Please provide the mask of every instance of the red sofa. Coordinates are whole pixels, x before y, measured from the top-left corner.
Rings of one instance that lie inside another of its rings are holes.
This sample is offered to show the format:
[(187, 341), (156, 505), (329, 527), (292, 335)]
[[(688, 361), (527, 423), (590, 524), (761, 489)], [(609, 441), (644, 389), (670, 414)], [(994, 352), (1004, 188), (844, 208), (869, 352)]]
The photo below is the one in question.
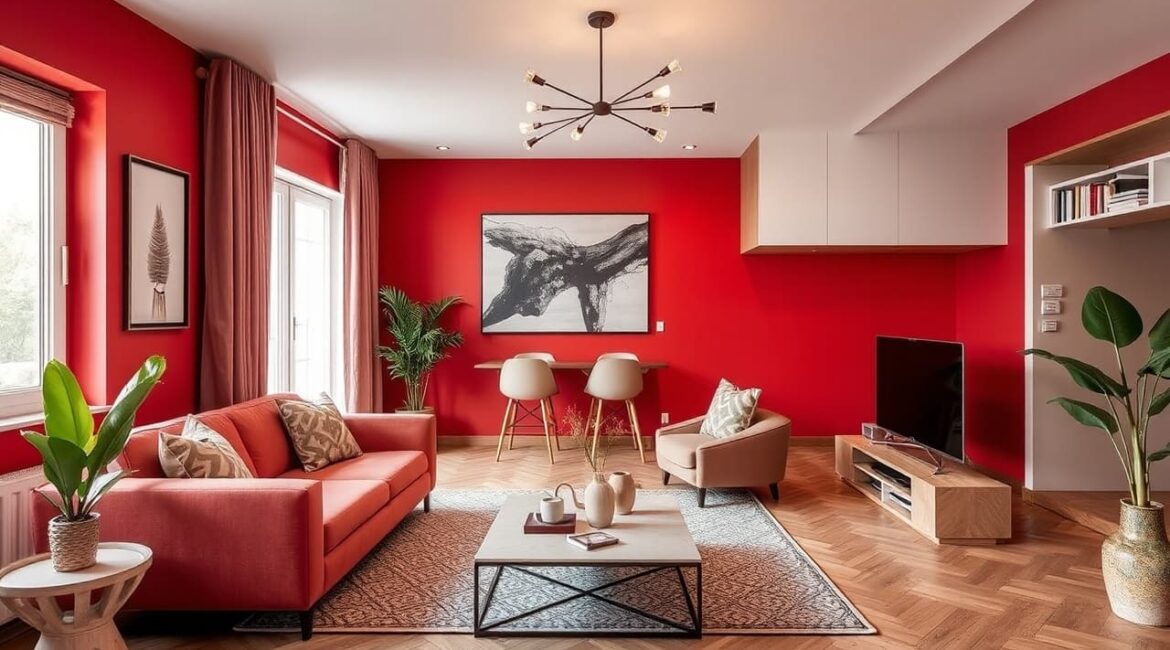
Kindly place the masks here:
[[(301, 611), (302, 634), (309, 638), (314, 604), (421, 502), (429, 512), (429, 494), (434, 487), (436, 472), (436, 432), (434, 415), (350, 415), (344, 418), (364, 454), (310, 473), (301, 468), (287, 437), (274, 400), (298, 398), (294, 395), (273, 395), (198, 415), (200, 420), (223, 435), (241, 455), (256, 479), (167, 479), (162, 474), (157, 451), (158, 431), (180, 432), (182, 418), (135, 429), (118, 463), (135, 474), (119, 482), (99, 505), (102, 540), (139, 542), (152, 548), (155, 561), (126, 608), (153, 610), (198, 610)], [(56, 513), (41, 498), (34, 498), (36, 542), (39, 549), (47, 548), (47, 521)]]

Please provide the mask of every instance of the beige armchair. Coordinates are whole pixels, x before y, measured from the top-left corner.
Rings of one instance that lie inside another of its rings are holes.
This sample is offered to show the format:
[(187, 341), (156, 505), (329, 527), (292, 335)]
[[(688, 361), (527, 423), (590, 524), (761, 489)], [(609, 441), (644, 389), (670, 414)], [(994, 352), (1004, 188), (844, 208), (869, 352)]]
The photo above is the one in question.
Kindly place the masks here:
[(673, 475), (698, 488), (698, 501), (700, 508), (705, 506), (706, 489), (711, 488), (768, 485), (773, 499), (779, 500), (779, 482), (784, 478), (788, 452), (791, 424), (789, 418), (767, 410), (758, 408), (749, 427), (740, 433), (726, 438), (718, 438), (698, 433), (704, 417), (698, 417), (658, 429), (656, 433), (656, 460), (663, 473), (663, 485), (667, 484)]

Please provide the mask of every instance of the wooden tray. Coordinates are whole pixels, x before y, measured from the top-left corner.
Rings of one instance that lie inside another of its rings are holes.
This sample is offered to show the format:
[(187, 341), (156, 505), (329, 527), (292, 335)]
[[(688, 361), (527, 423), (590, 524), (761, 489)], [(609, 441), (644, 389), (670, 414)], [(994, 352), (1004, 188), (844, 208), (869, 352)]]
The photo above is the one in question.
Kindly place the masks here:
[(574, 534), (576, 527), (576, 513), (568, 513), (562, 522), (554, 524), (547, 524), (540, 520), (538, 513), (529, 512), (524, 525), (524, 534)]

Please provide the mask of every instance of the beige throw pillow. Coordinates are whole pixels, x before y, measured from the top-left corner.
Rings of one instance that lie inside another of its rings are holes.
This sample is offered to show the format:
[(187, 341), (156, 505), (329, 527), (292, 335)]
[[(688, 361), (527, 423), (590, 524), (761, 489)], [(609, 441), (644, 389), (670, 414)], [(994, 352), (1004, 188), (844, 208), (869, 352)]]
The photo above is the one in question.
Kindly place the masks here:
[(352, 434), (346, 426), (339, 411), (327, 394), (322, 393), (316, 404), (300, 401), (278, 401), (278, 409), (286, 427), (292, 446), (306, 471), (314, 471), (339, 461), (359, 456), (362, 452)]
[(710, 405), (706, 416), (700, 427), (700, 433), (710, 435), (716, 438), (725, 438), (739, 433), (750, 426), (761, 392), (758, 388), (741, 389), (725, 379), (721, 379)]
[(224, 437), (189, 414), (180, 435), (159, 433), (159, 459), (164, 475), (170, 478), (254, 478), (244, 460)]

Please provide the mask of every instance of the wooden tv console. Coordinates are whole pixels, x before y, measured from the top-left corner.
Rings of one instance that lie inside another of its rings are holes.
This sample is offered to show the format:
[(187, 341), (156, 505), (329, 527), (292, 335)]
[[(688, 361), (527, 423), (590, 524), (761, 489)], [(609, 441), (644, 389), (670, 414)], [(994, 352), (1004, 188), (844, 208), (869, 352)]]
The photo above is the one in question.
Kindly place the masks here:
[[(991, 544), (1011, 538), (1011, 487), (956, 462), (947, 459), (944, 472), (936, 475), (931, 464), (897, 448), (875, 444), (861, 436), (835, 436), (835, 464), (837, 474), (847, 483), (925, 536), (938, 544)], [(874, 462), (882, 464), (909, 478), (910, 486), (906, 487), (873, 469)]]

